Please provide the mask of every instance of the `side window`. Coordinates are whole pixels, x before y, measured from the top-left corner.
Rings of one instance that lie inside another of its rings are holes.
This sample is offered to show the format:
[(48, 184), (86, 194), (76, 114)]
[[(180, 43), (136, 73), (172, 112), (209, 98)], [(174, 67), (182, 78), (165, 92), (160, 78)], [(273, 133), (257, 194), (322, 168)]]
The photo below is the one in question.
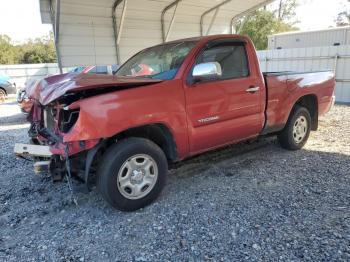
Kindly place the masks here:
[(222, 43), (206, 49), (197, 57), (196, 64), (211, 62), (217, 62), (221, 65), (222, 73), (221, 80), (246, 77), (249, 76), (249, 68), (247, 56), (245, 47), (243, 43)]

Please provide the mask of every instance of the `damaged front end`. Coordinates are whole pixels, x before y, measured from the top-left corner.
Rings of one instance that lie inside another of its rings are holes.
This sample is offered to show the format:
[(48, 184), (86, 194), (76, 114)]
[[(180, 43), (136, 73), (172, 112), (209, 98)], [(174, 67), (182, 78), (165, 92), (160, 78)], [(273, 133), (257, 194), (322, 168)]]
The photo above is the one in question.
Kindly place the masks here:
[[(50, 173), (54, 181), (61, 181), (66, 175), (73, 176), (87, 183), (90, 170), (93, 158), (97, 151), (95, 149), (93, 157), (88, 151), (100, 143), (100, 139), (73, 141), (65, 141), (65, 137), (69, 134), (79, 118), (80, 108), (70, 109), (67, 105), (57, 102), (53, 102), (47, 105), (42, 105), (38, 103), (34, 104), (27, 120), (31, 123), (28, 133), (31, 143), (30, 145), (22, 144), (16, 144), (15, 149), (15, 153), (20, 156), (32, 156), (34, 160), (34, 171), (37, 173)], [(91, 160), (87, 161), (88, 155), (90, 155)]]
[(27, 91), (34, 104), (27, 118), (31, 125), (28, 133), (32, 144), (16, 144), (15, 153), (20, 156), (33, 156), (35, 163), (35, 171), (40, 172), (49, 172), (55, 181), (61, 180), (66, 176), (69, 183), (71, 175), (79, 178), (88, 184), (90, 170), (94, 171), (98, 158), (97, 154), (102, 154), (107, 142), (112, 142), (111, 138), (117, 133), (120, 122), (116, 123), (117, 119), (108, 113), (118, 111), (121, 105), (118, 101), (117, 91), (150, 85), (162, 82), (163, 80), (127, 77), (119, 77), (104, 75), (76, 74), (62, 74), (48, 77), (33, 84)]
[(87, 150), (93, 147), (98, 143), (98, 139), (83, 141), (85, 140), (77, 141), (65, 141), (65, 136), (70, 134), (69, 133), (76, 123), (79, 117), (80, 112), (79, 108), (71, 109), (67, 106), (55, 103), (43, 106), (36, 103), (28, 117), (28, 120), (32, 123), (28, 132), (30, 139), (38, 144), (44, 145), (48, 145), (52, 154), (63, 156), (71, 156), (83, 151)]

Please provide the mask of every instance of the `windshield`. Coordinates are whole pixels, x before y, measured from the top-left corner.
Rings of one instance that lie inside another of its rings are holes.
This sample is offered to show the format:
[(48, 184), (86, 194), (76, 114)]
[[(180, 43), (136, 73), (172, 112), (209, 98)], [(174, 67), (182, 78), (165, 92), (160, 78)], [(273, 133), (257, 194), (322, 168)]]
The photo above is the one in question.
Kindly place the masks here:
[(145, 77), (164, 80), (170, 80), (174, 78), (181, 65), (188, 54), (195, 45), (197, 43), (194, 41), (185, 41), (183, 42), (171, 43), (157, 46), (146, 49), (137, 54), (126, 62), (116, 73), (117, 76), (128, 76)]

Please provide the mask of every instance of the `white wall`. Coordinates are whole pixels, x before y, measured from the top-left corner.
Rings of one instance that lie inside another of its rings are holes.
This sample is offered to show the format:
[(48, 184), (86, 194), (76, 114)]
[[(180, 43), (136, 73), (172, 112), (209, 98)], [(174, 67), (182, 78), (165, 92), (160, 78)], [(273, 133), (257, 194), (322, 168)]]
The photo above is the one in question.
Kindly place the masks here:
[[(48, 75), (59, 74), (59, 69), (57, 63), (48, 63), (46, 64), (29, 64), (7, 65), (0, 65), (0, 75), (6, 75), (11, 77), (11, 81), (16, 83), (17, 88), (24, 87), (26, 82), (31, 79), (39, 79), (47, 76)], [(66, 68), (62, 71), (66, 72), (72, 68)]]
[(10, 77), (11, 77), (11, 81), (16, 83), (16, 86), (20, 88), (24, 86), (25, 82), (30, 79), (36, 79), (44, 77), (47, 75), (51, 74), (55, 74), (59, 73), (59, 70), (57, 64), (53, 63), (51, 64), (32, 64), (10, 65), (0, 65), (0, 75), (6, 75)]

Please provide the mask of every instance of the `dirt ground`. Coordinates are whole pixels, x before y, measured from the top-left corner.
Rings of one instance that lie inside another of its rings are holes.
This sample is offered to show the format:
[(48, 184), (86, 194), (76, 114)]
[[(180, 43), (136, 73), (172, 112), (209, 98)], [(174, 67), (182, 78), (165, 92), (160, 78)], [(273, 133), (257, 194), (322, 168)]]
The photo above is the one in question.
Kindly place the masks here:
[[(137, 212), (125, 213), (114, 210), (106, 204), (96, 190), (89, 193), (77, 193), (79, 207), (71, 203), (66, 183), (52, 183), (49, 177), (35, 175), (32, 170), (32, 163), (16, 157), (12, 154), (14, 142), (27, 142), (26, 134), (28, 126), (14, 101), (0, 104), (0, 261), (350, 261), (350, 106), (336, 106), (326, 115), (321, 117), (318, 131), (312, 133), (306, 146), (302, 150), (293, 152), (281, 149), (274, 138), (265, 139), (252, 143), (244, 143), (201, 155), (172, 167), (167, 185), (159, 199), (153, 204)], [(80, 185), (76, 182), (75, 187), (79, 189)]]

